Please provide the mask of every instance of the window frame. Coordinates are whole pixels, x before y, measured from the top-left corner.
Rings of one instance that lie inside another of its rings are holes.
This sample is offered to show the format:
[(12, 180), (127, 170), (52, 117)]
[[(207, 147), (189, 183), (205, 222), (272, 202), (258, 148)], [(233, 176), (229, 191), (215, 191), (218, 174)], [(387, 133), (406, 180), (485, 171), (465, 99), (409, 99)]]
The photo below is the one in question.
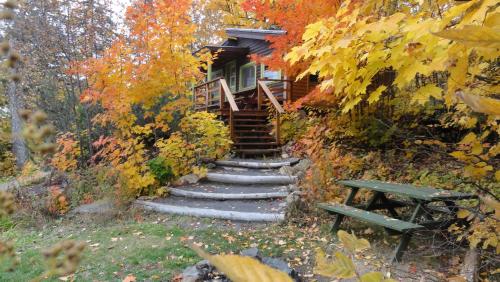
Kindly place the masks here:
[[(243, 91), (252, 89), (256, 87), (257, 79), (257, 67), (255, 62), (250, 62), (239, 67), (239, 91)], [(243, 74), (243, 70), (246, 68), (250, 68), (248, 67), (253, 67), (254, 69), (254, 75), (253, 84), (245, 87), (243, 87), (243, 79), (244, 81)]]
[[(261, 78), (263, 79), (267, 78), (265, 77), (266, 65), (262, 64), (261, 64)], [(282, 80), (282, 71), (280, 70), (276, 70), (278, 71), (272, 71), (278, 73), (279, 77), (278, 80)], [(275, 78), (268, 78), (271, 79), (277, 79)]]
[[(225, 65), (225, 70), (224, 70), (226, 75), (225, 78), (228, 82), (228, 85), (231, 91), (236, 92), (236, 91), (238, 84), (238, 71), (237, 64), (236, 60), (233, 60)], [(231, 85), (231, 74), (232, 76), (231, 70), (234, 66), (234, 85)]]

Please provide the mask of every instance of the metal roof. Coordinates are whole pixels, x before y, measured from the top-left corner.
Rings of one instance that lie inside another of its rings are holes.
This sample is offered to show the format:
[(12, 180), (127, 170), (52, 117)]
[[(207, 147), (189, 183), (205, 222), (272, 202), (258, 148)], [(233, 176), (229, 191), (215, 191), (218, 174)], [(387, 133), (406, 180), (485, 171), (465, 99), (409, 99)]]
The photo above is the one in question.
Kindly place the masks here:
[(279, 36), (287, 33), (283, 30), (277, 30), (255, 29), (233, 28), (226, 28), (226, 33), (229, 37), (244, 38), (256, 39), (265, 40), (267, 36)]

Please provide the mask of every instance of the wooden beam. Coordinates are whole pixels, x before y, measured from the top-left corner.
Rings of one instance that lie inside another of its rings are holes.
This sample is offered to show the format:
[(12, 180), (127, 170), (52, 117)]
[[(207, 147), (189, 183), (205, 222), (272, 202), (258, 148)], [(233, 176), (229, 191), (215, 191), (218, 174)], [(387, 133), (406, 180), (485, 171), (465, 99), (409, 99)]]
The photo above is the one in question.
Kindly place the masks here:
[(277, 111), (277, 112), (281, 114), (286, 112), (284, 110), (268, 87), (263, 81), (259, 81), (258, 83), (266, 95), (273, 105)]
[(225, 79), (220, 79), (220, 81), (222, 88), (229, 103), (232, 111), (234, 112), (239, 111), (239, 109), (237, 105), (234, 97), (230, 90), (228, 85)]

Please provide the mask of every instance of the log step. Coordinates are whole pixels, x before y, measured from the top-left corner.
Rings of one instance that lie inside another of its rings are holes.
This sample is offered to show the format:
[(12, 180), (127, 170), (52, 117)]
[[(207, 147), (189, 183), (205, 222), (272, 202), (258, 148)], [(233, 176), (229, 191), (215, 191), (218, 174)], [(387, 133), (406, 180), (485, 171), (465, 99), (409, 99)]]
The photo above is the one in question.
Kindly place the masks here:
[(280, 168), (284, 166), (291, 166), (296, 164), (301, 160), (294, 158), (292, 159), (288, 159), (281, 161), (268, 161), (260, 160), (258, 161), (241, 159), (241, 160), (236, 159), (232, 160), (226, 160), (216, 161), (215, 164), (219, 166), (239, 167), (243, 168), (264, 169), (275, 169)]
[(288, 192), (284, 191), (254, 192), (250, 191), (238, 193), (231, 192), (231, 193), (224, 192), (224, 193), (209, 192), (197, 191), (192, 191), (184, 189), (174, 188), (170, 188), (170, 194), (176, 196), (191, 198), (201, 199), (222, 200), (247, 200), (264, 199), (285, 198), (288, 196)]
[(222, 183), (233, 184), (253, 185), (262, 184), (283, 185), (292, 184), (296, 183), (297, 179), (295, 176), (279, 175), (251, 175), (231, 173), (218, 173), (208, 172), (206, 179), (209, 181)]
[(272, 209), (261, 212), (255, 212), (259, 210), (259, 204), (254, 202), (252, 206), (248, 205), (243, 208), (245, 209), (250, 209), (254, 211), (234, 211), (237, 209), (235, 205), (239, 206), (241, 209), (242, 204), (241, 201), (231, 201), (232, 206), (225, 207), (221, 207), (219, 203), (217, 207), (209, 204), (211, 202), (204, 200), (200, 200), (197, 202), (189, 201), (187, 202), (177, 197), (169, 197), (170, 201), (164, 203), (160, 202), (144, 201), (139, 200), (135, 201), (136, 205), (144, 209), (163, 213), (212, 218), (230, 220), (242, 221), (279, 222), (285, 220), (285, 214), (276, 207), (276, 211), (272, 211)]

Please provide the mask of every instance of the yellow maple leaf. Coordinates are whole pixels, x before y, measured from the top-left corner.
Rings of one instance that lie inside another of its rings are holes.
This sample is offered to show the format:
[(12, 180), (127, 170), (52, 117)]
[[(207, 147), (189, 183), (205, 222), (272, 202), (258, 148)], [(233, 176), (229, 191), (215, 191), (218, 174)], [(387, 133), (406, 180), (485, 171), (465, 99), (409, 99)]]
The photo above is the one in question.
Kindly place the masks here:
[(380, 85), (376, 90), (372, 92), (367, 100), (369, 104), (371, 104), (379, 100), (382, 93), (382, 92), (386, 90), (388, 88), (384, 85)]
[(351, 259), (350, 259), (341, 253), (337, 252), (335, 254), (336, 259), (332, 262), (327, 260), (325, 254), (321, 249), (317, 249), (316, 254), (316, 265), (314, 269), (314, 273), (322, 276), (336, 278), (351, 278), (355, 276), (355, 268), (354, 264)]
[(235, 255), (215, 255), (213, 256), (206, 253), (198, 247), (192, 246), (193, 249), (202, 257), (207, 260), (217, 268), (217, 269), (226, 274), (229, 279), (236, 282), (292, 282), (292, 279), (285, 273), (263, 264), (254, 258)]
[(423, 105), (429, 101), (430, 97), (434, 97), (436, 99), (442, 99), (442, 96), (443, 90), (435, 85), (431, 84), (429, 84), (422, 87), (420, 88), (413, 94), (412, 99), (412, 103), (417, 103), (421, 105)]
[(467, 25), (460, 29), (454, 29), (444, 30), (439, 32), (433, 33), (440, 37), (455, 41), (470, 47), (500, 48), (500, 30), (484, 26)]

